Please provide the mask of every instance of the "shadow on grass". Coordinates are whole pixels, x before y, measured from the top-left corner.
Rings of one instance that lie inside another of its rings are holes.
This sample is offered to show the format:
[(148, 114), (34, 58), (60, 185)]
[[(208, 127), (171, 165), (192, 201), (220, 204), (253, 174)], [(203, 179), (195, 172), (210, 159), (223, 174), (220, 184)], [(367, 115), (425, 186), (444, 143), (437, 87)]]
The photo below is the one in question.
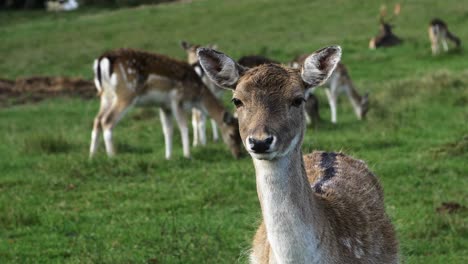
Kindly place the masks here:
[(148, 154), (153, 152), (153, 151), (152, 147), (146, 146), (148, 147), (136, 146), (125, 143), (117, 143), (116, 146), (117, 155), (122, 154)]
[(29, 154), (59, 154), (66, 153), (70, 152), (73, 148), (73, 144), (66, 139), (63, 135), (39, 134), (41, 135), (33, 135), (25, 139), (21, 149), (22, 153)]
[(468, 134), (464, 135), (461, 139), (453, 141), (453, 142), (446, 143), (432, 149), (431, 151), (433, 155), (435, 158), (444, 157), (451, 157), (460, 156), (468, 154)]
[(33, 209), (29, 211), (25, 211), (24, 207), (20, 208), (16, 207), (17, 208), (11, 207), (0, 207), (0, 226), (1, 226), (7, 229), (15, 229), (22, 226), (32, 226), (40, 224), (40, 218), (37, 212)]

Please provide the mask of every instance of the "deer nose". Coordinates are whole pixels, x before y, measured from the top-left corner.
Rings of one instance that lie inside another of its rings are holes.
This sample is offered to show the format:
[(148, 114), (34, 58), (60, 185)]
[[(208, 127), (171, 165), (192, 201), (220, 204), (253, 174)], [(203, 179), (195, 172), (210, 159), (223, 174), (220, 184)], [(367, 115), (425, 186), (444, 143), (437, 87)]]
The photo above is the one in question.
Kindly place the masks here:
[(248, 139), (249, 146), (252, 151), (256, 153), (265, 153), (269, 151), (274, 141), (274, 137), (273, 136), (269, 136), (264, 139), (257, 139), (250, 136)]

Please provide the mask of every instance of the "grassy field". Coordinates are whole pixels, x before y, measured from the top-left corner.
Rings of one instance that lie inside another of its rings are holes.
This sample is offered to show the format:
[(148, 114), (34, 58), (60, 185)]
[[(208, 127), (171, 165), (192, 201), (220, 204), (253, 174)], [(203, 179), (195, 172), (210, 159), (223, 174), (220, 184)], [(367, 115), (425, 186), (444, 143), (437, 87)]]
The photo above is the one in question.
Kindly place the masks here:
[[(449, 213), (435, 210), (444, 202), (454, 202), (468, 206), (468, 55), (462, 51), (431, 57), (426, 27), (430, 19), (436, 16), (443, 18), (464, 43), (468, 43), (468, 13), (464, 1), (452, 0), (440, 1), (432, 0), (402, 1), (402, 14), (395, 21), (395, 33), (406, 40), (402, 46), (390, 49), (371, 51), (367, 49), (368, 39), (378, 31), (377, 16), (380, 3), (373, 1), (279, 1), (223, 1), (209, 0), (183, 4), (170, 4), (154, 7), (114, 10), (83, 10), (66, 14), (48, 14), (37, 12), (0, 13), (0, 79), (34, 75), (58, 75), (92, 78), (91, 64), (94, 58), (107, 49), (122, 47), (133, 47), (162, 53), (184, 59), (184, 53), (177, 43), (182, 39), (197, 43), (218, 43), (219, 49), (236, 58), (249, 54), (261, 54), (286, 62), (298, 54), (309, 52), (329, 44), (343, 45), (343, 58), (359, 90), (371, 92), (371, 109), (365, 122), (357, 122), (346, 99), (342, 98), (338, 111), (338, 125), (330, 125), (328, 108), (323, 91), (318, 91), (323, 121), (316, 132), (309, 128), (304, 144), (304, 152), (315, 150), (342, 151), (364, 160), (380, 178), (385, 190), (387, 211), (397, 228), (403, 263), (468, 263), (468, 214), (466, 210)], [(179, 136), (175, 136), (174, 159), (165, 161), (163, 138), (156, 110), (133, 110), (117, 127), (114, 135), (119, 154), (113, 159), (106, 158), (102, 147), (97, 159), (87, 160), (92, 120), (98, 108), (98, 100), (86, 101), (75, 98), (45, 100), (41, 103), (0, 109), (0, 263), (244, 263), (251, 240), (260, 218), (253, 166), (249, 157), (235, 161), (222, 144), (211, 143), (206, 147), (192, 149), (193, 159), (183, 160)]]

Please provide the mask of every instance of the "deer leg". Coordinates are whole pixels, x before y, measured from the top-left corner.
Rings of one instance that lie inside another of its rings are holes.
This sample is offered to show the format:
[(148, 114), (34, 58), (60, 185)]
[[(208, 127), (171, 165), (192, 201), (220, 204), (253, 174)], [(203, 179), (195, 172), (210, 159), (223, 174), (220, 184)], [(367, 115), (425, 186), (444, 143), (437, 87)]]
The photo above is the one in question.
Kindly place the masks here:
[(214, 141), (218, 141), (219, 139), (219, 137), (217, 125), (215, 121), (216, 120), (210, 119), (211, 123), (212, 131), (213, 135), (213, 139)]
[(432, 54), (435, 55), (437, 55), (438, 51), (438, 43), (434, 41), (431, 43)]
[(173, 125), (171, 112), (165, 109), (161, 108), (160, 109), (160, 118), (163, 130), (164, 137), (165, 143), (165, 157), (168, 161), (171, 157), (172, 151), (172, 145), (173, 129)]
[(198, 121), (199, 116), (198, 115), (199, 111), (197, 109), (193, 108), (192, 109), (192, 118), (193, 136), (193, 147), (198, 146), (199, 142), (198, 127), (199, 119)]
[(175, 100), (174, 99), (171, 103), (171, 109), (174, 115), (179, 127), (179, 129), (181, 133), (183, 149), (184, 157), (189, 158), (190, 158), (189, 134), (188, 132), (187, 121), (185, 115), (185, 114), (179, 101)]
[(304, 112), (306, 120), (306, 124), (309, 125), (312, 123), (311, 118), (305, 108), (304, 111)]
[(446, 38), (443, 38), (442, 41), (443, 48), (446, 53), (448, 50), (448, 46)]
[(206, 144), (206, 115), (200, 111), (199, 112), (199, 118), (198, 129), (200, 141), (201, 145), (205, 146)]
[(326, 94), (329, 102), (331, 113), (331, 122), (334, 124), (336, 124), (337, 120), (337, 115), (336, 111), (337, 103), (336, 96), (331, 89), (326, 89)]
[(105, 114), (101, 120), (101, 124), (103, 131), (104, 140), (107, 154), (110, 157), (116, 154), (114, 148), (112, 141), (112, 131), (115, 126), (125, 114), (131, 104), (132, 100), (119, 101), (118, 98), (114, 98), (114, 101), (111, 107)]
[[(362, 112), (362, 108), (360, 98), (356, 98), (357, 91), (353, 87), (348, 84), (344, 84), (343, 87), (350, 102), (352, 106), (356, 116), (360, 121), (362, 118), (361, 114)], [(354, 94), (353, 92), (354, 89)]]
[(193, 108), (192, 111), (192, 123), (194, 134), (194, 139), (193, 146), (204, 145), (206, 145), (206, 117), (200, 110)]
[(89, 157), (92, 158), (97, 151), (98, 146), (99, 142), (99, 138), (101, 130), (101, 120), (104, 114), (108, 111), (110, 106), (111, 106), (111, 99), (107, 97), (104, 95), (102, 95), (101, 98), (100, 108), (97, 115), (96, 116), (93, 123), (93, 129), (91, 135), (90, 152)]

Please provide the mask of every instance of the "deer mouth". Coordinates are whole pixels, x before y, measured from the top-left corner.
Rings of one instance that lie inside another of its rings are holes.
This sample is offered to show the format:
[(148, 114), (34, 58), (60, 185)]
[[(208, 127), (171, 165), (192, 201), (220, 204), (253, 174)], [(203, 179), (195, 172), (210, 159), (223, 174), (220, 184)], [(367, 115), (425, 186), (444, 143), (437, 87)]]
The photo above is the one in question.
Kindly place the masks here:
[(271, 160), (273, 159), (277, 156), (277, 152), (275, 151), (264, 152), (260, 153), (252, 151), (248, 151), (252, 158), (260, 160)]

